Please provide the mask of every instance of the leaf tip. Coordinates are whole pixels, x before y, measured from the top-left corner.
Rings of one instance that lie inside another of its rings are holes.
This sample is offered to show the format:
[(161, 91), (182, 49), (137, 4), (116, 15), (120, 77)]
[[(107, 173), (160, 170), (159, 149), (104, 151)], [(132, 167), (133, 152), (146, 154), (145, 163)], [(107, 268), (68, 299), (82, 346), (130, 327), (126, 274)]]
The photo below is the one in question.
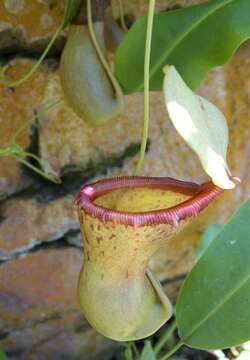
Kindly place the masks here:
[(167, 74), (167, 73), (172, 66), (173, 68), (173, 66), (166, 64), (168, 65), (165, 65), (162, 69), (163, 72), (166, 76)]
[(217, 186), (221, 188), (226, 190), (235, 189), (235, 187), (239, 184), (241, 184), (241, 179), (239, 177), (231, 176), (231, 173), (229, 177), (227, 174), (225, 178), (221, 180), (222, 179), (212, 179), (213, 183)]
[(212, 180), (215, 185), (225, 190), (227, 190), (234, 189), (236, 185), (235, 184), (235, 183), (228, 178), (227, 179), (223, 179), (223, 181), (220, 181), (213, 179)]

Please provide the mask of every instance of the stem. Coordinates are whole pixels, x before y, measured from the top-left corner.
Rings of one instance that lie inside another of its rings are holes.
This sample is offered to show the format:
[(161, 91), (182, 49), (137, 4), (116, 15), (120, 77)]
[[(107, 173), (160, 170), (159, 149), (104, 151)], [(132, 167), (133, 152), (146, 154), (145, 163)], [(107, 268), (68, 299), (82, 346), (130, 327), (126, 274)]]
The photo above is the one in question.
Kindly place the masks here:
[(21, 132), (25, 130), (28, 126), (30, 123), (34, 121), (34, 114), (28, 118), (17, 130), (13, 135), (11, 139), (11, 144), (15, 144), (17, 139)]
[(147, 267), (146, 270), (146, 274), (154, 289), (159, 298), (160, 299), (168, 314), (172, 315), (172, 305), (170, 301), (164, 291), (160, 283), (153, 273), (149, 267)]
[(87, 18), (88, 26), (90, 37), (98, 56), (110, 80), (114, 89), (116, 96), (118, 100), (123, 101), (123, 94), (119, 85), (111, 70), (110, 69), (108, 64), (106, 60), (98, 43), (93, 26), (92, 16), (91, 1), (92, 0), (87, 0)]
[(148, 18), (147, 22), (146, 45), (145, 49), (144, 70), (144, 121), (142, 137), (141, 142), (140, 154), (138, 162), (134, 171), (134, 175), (139, 175), (143, 166), (145, 155), (148, 137), (150, 109), (149, 108), (149, 87), (150, 75), (149, 77), (150, 69), (150, 60), (151, 50), (152, 34), (154, 14), (155, 0), (149, 0)]
[(163, 336), (161, 336), (161, 337), (157, 343), (154, 348), (155, 355), (158, 355), (159, 353), (162, 349), (168, 340), (170, 339), (177, 327), (177, 323), (176, 320), (173, 320), (169, 327)]
[(160, 360), (166, 360), (170, 358), (173, 354), (179, 350), (179, 348), (183, 346), (185, 344), (181, 341), (179, 341), (169, 352), (159, 359)]
[(61, 182), (60, 178), (48, 174), (34, 166), (24, 159), (16, 157), (16, 160), (20, 162), (44, 178), (57, 184), (60, 184)]
[(132, 348), (136, 357), (136, 359), (139, 359), (139, 352), (137, 348), (135, 343), (133, 341), (132, 344)]
[(0, 156), (4, 157), (7, 156), (11, 156), (11, 151), (10, 147), (6, 147), (8, 148), (0, 148)]
[(120, 23), (122, 28), (126, 33), (128, 30), (128, 28), (125, 21), (124, 10), (123, 2), (122, 0), (118, 0), (119, 11), (120, 17)]
[(39, 59), (38, 60), (32, 68), (24, 76), (17, 80), (12, 82), (8, 82), (5, 77), (5, 72), (8, 66), (9, 65), (4, 66), (1, 72), (1, 79), (5, 86), (13, 88), (14, 87), (16, 87), (20, 85), (30, 78), (36, 71), (39, 67), (47, 55), (54, 43), (59, 34), (62, 29), (62, 26), (59, 26), (58, 28), (49, 42), (46, 48)]
[[(34, 121), (34, 114), (27, 119), (17, 130), (13, 135), (11, 139), (11, 144), (15, 144), (17, 139), (21, 132), (25, 130), (30, 123)], [(41, 111), (42, 113), (46, 113), (48, 111), (52, 108), (59, 103), (60, 103), (61, 99), (60, 98), (56, 100), (52, 102), (52, 101), (45, 106), (44, 107)]]
[[(51, 175), (47, 174), (42, 170), (41, 170), (27, 161), (26, 162), (25, 157), (29, 157), (35, 159), (39, 165), (40, 166), (42, 167), (42, 163), (40, 158), (34, 154), (29, 152), (23, 151), (21, 147), (16, 142), (17, 138), (20, 134), (28, 125), (34, 119), (34, 115), (27, 120), (27, 121), (22, 124), (14, 134), (11, 139), (11, 145), (7, 147), (2, 149), (0, 147), (0, 156), (9, 156), (13, 157), (18, 161), (22, 163), (43, 177), (53, 182), (58, 184), (62, 182), (61, 181), (58, 177)], [(62, 100), (58, 99), (57, 100), (48, 104), (43, 110), (44, 113), (56, 105)]]
[(125, 360), (133, 360), (132, 345), (132, 343), (128, 343), (124, 352), (125, 358)]
[(33, 159), (36, 160), (39, 165), (42, 166), (42, 162), (40, 158), (34, 154), (29, 152), (23, 152), (23, 156), (27, 158), (28, 157)]

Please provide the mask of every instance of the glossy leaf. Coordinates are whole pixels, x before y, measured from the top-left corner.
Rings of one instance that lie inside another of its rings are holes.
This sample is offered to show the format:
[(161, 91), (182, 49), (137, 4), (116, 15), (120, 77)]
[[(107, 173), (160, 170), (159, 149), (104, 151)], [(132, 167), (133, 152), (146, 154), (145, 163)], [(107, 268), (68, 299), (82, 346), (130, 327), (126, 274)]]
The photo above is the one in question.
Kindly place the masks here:
[(183, 342), (189, 346), (196, 348), (209, 349), (228, 348), (245, 342), (250, 339), (250, 228), (249, 224), (250, 212), (250, 200), (248, 200), (224, 227), (210, 245), (205, 253), (197, 263), (184, 283), (178, 298), (176, 311), (179, 334)]
[(228, 131), (227, 122), (222, 112), (210, 102), (194, 93), (185, 83), (177, 71), (174, 66), (167, 66), (164, 70), (165, 74), (163, 87), (166, 106), (170, 119), (178, 132), (186, 142), (194, 151), (198, 156), (202, 166), (206, 172), (211, 178), (214, 184), (224, 189), (230, 189), (236, 186), (229, 178), (230, 172), (226, 160), (228, 144)]
[(76, 14), (79, 8), (80, 4), (82, 0), (67, 0), (66, 3), (64, 16), (63, 23), (63, 27), (65, 27), (69, 25)]
[(156, 360), (156, 356), (155, 355), (150, 341), (145, 341), (145, 344), (142, 352), (140, 358), (140, 360)]
[(5, 353), (1, 351), (0, 352), (0, 360), (8, 360), (8, 359)]
[[(160, 13), (155, 15), (153, 31), (150, 76), (150, 90), (161, 90), (163, 77), (162, 67), (166, 64), (175, 65), (183, 78), (192, 89), (197, 88), (207, 71), (216, 66), (223, 64), (228, 61), (240, 44), (250, 37), (250, 23), (249, 19), (250, 9), (250, 0), (211, 0), (202, 4), (181, 9)], [(143, 90), (143, 68), (145, 44), (146, 25), (147, 21), (146, 17), (140, 17), (126, 35), (118, 49), (115, 58), (115, 73), (126, 94)]]
[(205, 252), (216, 236), (219, 232), (222, 226), (223, 225), (217, 224), (210, 224), (205, 231), (199, 244), (196, 251), (196, 261), (198, 261)]

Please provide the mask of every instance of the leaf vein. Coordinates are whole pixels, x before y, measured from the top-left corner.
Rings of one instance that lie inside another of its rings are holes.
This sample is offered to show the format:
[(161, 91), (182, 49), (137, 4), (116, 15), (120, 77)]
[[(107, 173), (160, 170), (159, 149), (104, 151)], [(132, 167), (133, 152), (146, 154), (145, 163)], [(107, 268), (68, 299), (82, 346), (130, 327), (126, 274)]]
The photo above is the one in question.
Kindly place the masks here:
[(218, 307), (212, 308), (212, 309), (201, 321), (197, 323), (185, 337), (183, 337), (183, 340), (184, 342), (193, 335), (195, 331), (196, 331), (222, 307), (224, 306), (227, 301), (235, 295), (250, 279), (250, 274), (240, 282), (239, 285), (232, 289), (232, 290), (228, 295), (221, 299), (223, 300), (216, 306)]
[[(166, 58), (169, 57), (170, 53), (174, 51), (175, 49), (180, 43), (183, 40), (197, 27), (206, 19), (217, 11), (221, 9), (224, 5), (225, 6), (236, 0), (228, 0), (209, 11), (202, 17), (200, 19), (193, 23), (191, 27), (180, 36), (173, 43), (166, 52), (164, 52), (163, 56), (159, 57), (159, 61), (151, 68), (150, 74), (150, 78), (152, 78), (157, 71), (163, 62), (164, 63)], [(134, 91), (138, 91), (142, 89), (142, 84), (140, 84)]]

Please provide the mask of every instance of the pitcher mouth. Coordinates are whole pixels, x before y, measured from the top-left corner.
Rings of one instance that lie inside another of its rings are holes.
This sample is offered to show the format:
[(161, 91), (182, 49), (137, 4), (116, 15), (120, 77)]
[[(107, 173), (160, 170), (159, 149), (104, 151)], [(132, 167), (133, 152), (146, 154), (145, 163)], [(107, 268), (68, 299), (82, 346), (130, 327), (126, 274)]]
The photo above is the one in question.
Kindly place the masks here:
[[(117, 223), (136, 227), (148, 225), (154, 225), (166, 223), (176, 227), (180, 221), (190, 217), (195, 217), (216, 197), (224, 191), (211, 182), (200, 184), (178, 180), (168, 177), (144, 177), (124, 176), (100, 180), (93, 183), (83, 186), (78, 195), (76, 201), (77, 206), (90, 216), (97, 218), (103, 222), (111, 221)], [(164, 209), (141, 212), (129, 212), (113, 210), (94, 203), (95, 199), (110, 192), (125, 188), (146, 188), (166, 190), (190, 196), (190, 198), (174, 206)]]

